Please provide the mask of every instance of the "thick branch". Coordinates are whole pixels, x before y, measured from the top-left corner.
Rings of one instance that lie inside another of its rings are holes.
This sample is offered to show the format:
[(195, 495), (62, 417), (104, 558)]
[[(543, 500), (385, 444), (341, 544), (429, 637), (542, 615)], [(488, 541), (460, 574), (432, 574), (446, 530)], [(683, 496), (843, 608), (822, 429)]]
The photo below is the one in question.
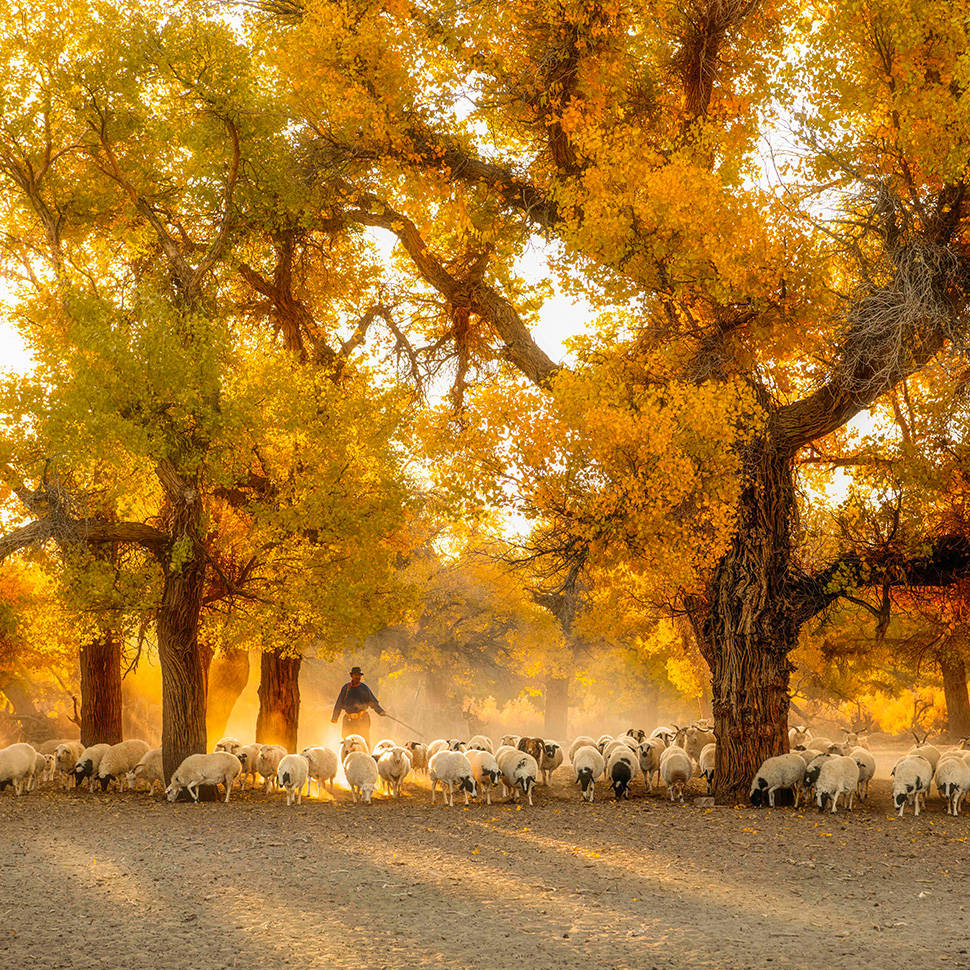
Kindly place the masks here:
[(15, 551), (31, 545), (42, 544), (52, 539), (64, 543), (84, 543), (98, 545), (117, 543), (136, 545), (146, 549), (157, 558), (162, 558), (169, 545), (169, 536), (154, 527), (139, 522), (117, 522), (99, 518), (88, 518), (77, 520), (42, 518), (0, 537), (0, 562)]

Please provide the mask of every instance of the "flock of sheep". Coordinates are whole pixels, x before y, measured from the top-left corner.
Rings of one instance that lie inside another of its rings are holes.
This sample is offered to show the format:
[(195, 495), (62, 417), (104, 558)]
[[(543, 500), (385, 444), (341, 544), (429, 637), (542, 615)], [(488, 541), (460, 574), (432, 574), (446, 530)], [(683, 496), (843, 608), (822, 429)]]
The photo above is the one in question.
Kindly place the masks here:
[[(412, 740), (401, 747), (388, 739), (378, 742), (371, 751), (363, 736), (349, 735), (338, 750), (312, 745), (293, 755), (280, 745), (244, 745), (235, 738), (222, 738), (212, 753), (187, 756), (165, 787), (161, 751), (139, 740), (85, 747), (74, 741), (51, 742), (38, 748), (21, 742), (0, 750), (0, 791), (11, 784), (19, 796), (46, 780), (62, 788), (72, 783), (106, 791), (112, 783), (134, 789), (144, 783), (151, 794), (159, 783), (172, 802), (185, 790), (197, 802), (200, 786), (223, 786), (227, 803), (235, 785), (283, 790), (288, 804), (300, 803), (314, 781), (319, 795), (328, 786), (332, 794), (335, 778), (341, 766), (354, 801), (369, 802), (376, 789), (398, 798), (408, 774), (421, 772), (429, 776), (432, 805), (438, 789), (451, 806), (456, 792), (491, 804), (493, 788), (512, 801), (521, 796), (532, 806), (535, 786), (550, 784), (552, 774), (567, 757), (584, 800), (593, 801), (596, 783), (602, 781), (616, 799), (624, 798), (640, 774), (648, 793), (662, 781), (671, 801), (684, 802), (684, 788), (697, 773), (706, 779), (709, 792), (713, 785), (716, 745), (710, 724), (701, 721), (685, 728), (659, 727), (649, 735), (634, 728), (619, 736), (577, 736), (565, 752), (557, 742), (506, 734), (497, 745), (481, 734), (466, 741), (441, 738), (428, 745)], [(789, 731), (790, 753), (765, 760), (752, 782), (751, 804), (775, 806), (775, 792), (791, 788), (796, 808), (802, 798), (836, 813), (840, 799), (849, 811), (856, 797), (865, 798), (877, 765), (865, 742), (851, 734), (840, 744), (797, 727)], [(893, 769), (893, 800), (900, 816), (909, 802), (917, 816), (934, 780), (950, 814), (958, 815), (963, 798), (970, 798), (970, 738), (946, 752), (920, 739)]]
[[(767, 759), (756, 774), (751, 786), (751, 802), (757, 806), (767, 801), (773, 808), (776, 790), (791, 789), (796, 809), (802, 796), (806, 804), (813, 799), (821, 812), (830, 804), (832, 813), (836, 813), (840, 797), (846, 810), (851, 810), (856, 796), (864, 800), (876, 768), (875, 760), (864, 742), (858, 745), (856, 735), (849, 734), (842, 745), (823, 737), (813, 738), (805, 727), (793, 727), (789, 733), (791, 752)], [(912, 805), (915, 816), (919, 814), (934, 781), (946, 804), (947, 814), (958, 815), (960, 805), (965, 798), (970, 799), (970, 739), (964, 739), (957, 745), (945, 751), (916, 737), (917, 742), (893, 767), (893, 802), (899, 816), (903, 816), (906, 804)]]

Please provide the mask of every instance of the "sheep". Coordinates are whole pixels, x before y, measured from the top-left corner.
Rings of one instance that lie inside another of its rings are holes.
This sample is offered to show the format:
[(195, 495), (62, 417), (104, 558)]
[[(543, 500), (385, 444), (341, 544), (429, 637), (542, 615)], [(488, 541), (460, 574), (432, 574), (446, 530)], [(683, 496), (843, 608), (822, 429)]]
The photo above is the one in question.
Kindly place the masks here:
[(788, 735), (790, 748), (793, 748), (799, 745), (805, 746), (812, 738), (812, 733), (808, 727), (804, 725), (796, 725), (789, 728)]
[(843, 746), (845, 750), (850, 751), (857, 747), (861, 747), (869, 751), (869, 744), (868, 737), (846, 729), (844, 729), (844, 733)]
[(517, 746), (518, 750), (525, 752), (534, 758), (537, 764), (541, 761), (543, 750), (544, 740), (534, 737), (521, 737)]
[(395, 797), (400, 798), (403, 780), (411, 770), (411, 763), (409, 755), (403, 747), (396, 746), (385, 751), (377, 763), (379, 773), (386, 790)]
[(469, 747), (465, 754), (471, 764), (473, 776), (477, 785), (485, 797), (486, 804), (491, 805), (490, 791), (499, 781), (501, 774), (496, 758), (489, 752)]
[(650, 733), (650, 738), (658, 738), (664, 743), (665, 747), (669, 747), (672, 743), (677, 733), (676, 729), (669, 726), (661, 726), (656, 728)]
[(804, 759), (791, 753), (768, 758), (763, 762), (753, 780), (750, 793), (751, 804), (758, 808), (764, 803), (767, 795), (767, 804), (773, 808), (775, 803), (775, 792), (781, 788), (792, 788), (797, 808), (801, 786), (806, 774)]
[(242, 771), (242, 766), (237, 756), (226, 752), (214, 752), (210, 754), (194, 754), (185, 758), (174, 773), (166, 790), (166, 796), (170, 802), (174, 802), (183, 790), (187, 790), (195, 802), (199, 802), (198, 790), (200, 786), (222, 784), (225, 788), (225, 803), (228, 804), (233, 784)]
[(868, 793), (869, 783), (874, 776), (876, 768), (875, 759), (868, 749), (860, 745), (852, 749), (849, 756), (854, 759), (859, 769), (858, 793), (860, 800), (864, 800)]
[(592, 802), (594, 795), (595, 779), (605, 772), (605, 760), (595, 745), (585, 745), (576, 750), (570, 760), (577, 777), (577, 782), (581, 787), (583, 800)]
[(647, 736), (645, 731), (642, 729), (636, 729), (631, 727), (627, 730), (626, 735), (634, 739), (637, 746), (645, 740)]
[[(838, 756), (825, 752), (816, 754), (806, 767), (802, 782), (801, 793), (804, 797), (806, 803), (810, 800), (814, 800), (815, 794), (815, 786), (823, 764), (832, 758)], [(795, 807), (797, 808), (799, 799), (796, 794)]]
[(227, 752), (236, 755), (239, 750), (243, 747), (242, 743), (237, 739), (233, 737), (224, 737), (217, 742), (214, 748), (214, 753), (219, 752)]
[(243, 746), (243, 747), (237, 750), (236, 755), (242, 766), (242, 772), (240, 776), (240, 788), (244, 790), (246, 777), (250, 777), (251, 787), (256, 788), (256, 777), (257, 773), (256, 766), (260, 745), (254, 744)]
[(122, 777), (137, 764), (150, 749), (149, 745), (145, 741), (138, 739), (130, 739), (111, 746), (104, 754), (100, 762), (97, 775), (103, 793), (114, 779), (120, 788)]
[(279, 761), (276, 778), (278, 787), (284, 788), (286, 792), (286, 804), (291, 807), (294, 801), (298, 804), (302, 804), (302, 796), (304, 784), (308, 786), (309, 768), (309, 763), (306, 757), (298, 754), (287, 754)]
[(429, 773), (431, 781), (431, 803), (434, 804), (436, 788), (440, 781), (443, 795), (446, 785), (448, 789), (448, 805), (453, 808), (453, 797), (455, 786), (465, 793), (465, 805), (468, 805), (469, 794), (473, 797), (477, 797), (477, 788), (471, 763), (464, 752), (449, 750), (443, 750), (436, 753), (431, 759), (429, 765)]
[(596, 745), (602, 754), (609, 743), (615, 740), (612, 735), (605, 734), (599, 738)]
[(507, 745), (513, 748), (517, 748), (518, 743), (520, 739), (520, 735), (510, 734), (505, 734), (500, 740), (500, 745)]
[(411, 740), (405, 743), (404, 747), (408, 752), (411, 759), (412, 766), (412, 770), (415, 774), (419, 771), (428, 774), (428, 764), (430, 756), (428, 746), (418, 741)]
[[(324, 784), (328, 783), (332, 795), (334, 787), (334, 780), (339, 766), (339, 762), (336, 752), (327, 747), (310, 746), (303, 749), (300, 753), (307, 761), (309, 766), (308, 777), (316, 782), (317, 788), (317, 797), (319, 797)], [(307, 786), (309, 796), (309, 782)]]
[(547, 787), (551, 785), (551, 778), (553, 771), (561, 765), (563, 761), (563, 752), (561, 747), (556, 741), (544, 741), (540, 758), (538, 760), (539, 765), (542, 776), (542, 784)]
[(700, 754), (704, 747), (709, 744), (714, 743), (716, 739), (713, 731), (704, 729), (696, 724), (692, 724), (686, 731), (685, 749), (689, 757), (695, 762), (699, 763)]
[(506, 753), (497, 761), (502, 772), (503, 793), (510, 794), (512, 802), (516, 800), (516, 788), (518, 788), (527, 796), (529, 805), (533, 805), (532, 791), (538, 777), (539, 768), (536, 759), (527, 752), (517, 750)]
[(376, 743), (371, 751), (371, 755), (377, 763), (384, 753), (390, 750), (396, 746), (395, 742), (389, 739), (384, 739)]
[(264, 778), (264, 791), (268, 794), (271, 788), (276, 785), (277, 772), (280, 762), (288, 753), (284, 746), (276, 744), (264, 744), (259, 747), (255, 765), (256, 771)]
[(354, 750), (349, 752), (343, 762), (344, 772), (352, 793), (354, 803), (358, 803), (358, 797), (367, 804), (371, 804), (372, 795), (378, 783), (379, 775), (377, 764), (367, 751)]
[(813, 749), (809, 750), (802, 746), (796, 746), (789, 752), (800, 756), (807, 767), (818, 754), (818, 752)]
[(4, 790), (8, 785), (12, 785), (17, 796), (30, 792), (35, 772), (38, 754), (30, 744), (19, 742), (0, 750), (0, 791)]
[(922, 757), (929, 762), (934, 773), (941, 757), (941, 752), (937, 747), (924, 741), (913, 746), (907, 753), (906, 757)]
[(836, 814), (840, 794), (848, 797), (847, 811), (852, 809), (855, 795), (859, 782), (860, 775), (859, 766), (853, 758), (845, 756), (836, 756), (827, 760), (821, 767), (816, 783), (816, 800), (820, 813), (824, 812), (826, 800), (830, 800), (832, 805), (831, 813)]
[(54, 767), (55, 777), (58, 782), (58, 787), (69, 787), (70, 783), (69, 779), (73, 774), (75, 766), (84, 750), (80, 742), (67, 741), (59, 744), (54, 751), (55, 763)]
[(466, 752), (472, 750), (480, 750), (493, 754), (494, 750), (492, 740), (483, 735), (474, 735), (467, 743), (466, 748)]
[(914, 806), (914, 815), (918, 816), (920, 811), (920, 801), (925, 799), (933, 777), (933, 769), (929, 761), (924, 757), (907, 755), (898, 761), (891, 774), (894, 780), (893, 791), (893, 801), (898, 810), (897, 817), (903, 817), (905, 805), (909, 800)]
[(85, 748), (75, 765), (74, 772), (75, 786), (79, 787), (84, 780), (88, 779), (89, 790), (93, 790), (93, 784), (98, 775), (101, 760), (111, 746), (105, 743), (99, 743)]
[(494, 753), (496, 760), (500, 761), (503, 755), (509, 752), (517, 752), (518, 748), (507, 745), (500, 745), (498, 749)]
[(805, 746), (808, 750), (815, 750), (821, 753), (833, 753), (833, 747), (839, 747), (831, 739), (819, 736), (811, 739)]
[(434, 739), (428, 746), (428, 755), (429, 761), (440, 751), (450, 750), (449, 740), (445, 739)]
[(568, 759), (571, 764), (575, 753), (581, 748), (587, 746), (597, 747), (597, 742), (591, 737), (582, 735), (573, 739), (568, 750)]
[(657, 774), (657, 783), (659, 783), (660, 759), (667, 748), (662, 739), (658, 738), (648, 738), (641, 743), (638, 748), (638, 759), (648, 793), (653, 791), (653, 775)]
[(616, 800), (626, 797), (634, 777), (639, 767), (639, 762), (636, 754), (624, 744), (620, 744), (612, 752), (607, 763), (606, 773), (608, 785), (612, 788)]
[(617, 738), (616, 740), (630, 748), (631, 750), (636, 751), (639, 743), (636, 738), (629, 734), (624, 734)]
[(140, 780), (146, 781), (149, 786), (148, 790), (150, 795), (154, 793), (155, 783), (159, 782), (164, 790), (164, 776), (162, 751), (161, 746), (147, 751), (135, 766), (126, 773), (126, 779), (129, 790), (134, 790)]
[(716, 756), (716, 742), (712, 742), (704, 746), (700, 753), (698, 760), (699, 769), (701, 774), (706, 780), (709, 794), (713, 791), (713, 785)]
[(369, 754), (370, 750), (367, 742), (362, 736), (355, 734), (351, 734), (342, 739), (339, 752), (341, 763), (344, 763), (350, 753), (357, 751)]
[(30, 790), (36, 790), (41, 783), (53, 778), (54, 766), (54, 756), (41, 753), (35, 749), (35, 768), (32, 779)]
[(963, 799), (970, 791), (970, 767), (964, 759), (958, 756), (941, 758), (935, 773), (935, 781), (939, 792), (947, 804), (947, 814), (955, 816), (959, 815), (959, 806)]
[(676, 747), (668, 747), (661, 758), (660, 767), (661, 776), (667, 787), (671, 802), (675, 800), (675, 795), (679, 795), (680, 803), (684, 805), (684, 787), (693, 775), (693, 764), (686, 752)]
[(63, 744), (74, 744), (78, 746), (78, 755), (84, 749), (78, 740), (63, 739), (54, 739), (43, 742), (37, 745), (33, 745), (37, 751), (43, 754), (55, 754), (58, 747)]

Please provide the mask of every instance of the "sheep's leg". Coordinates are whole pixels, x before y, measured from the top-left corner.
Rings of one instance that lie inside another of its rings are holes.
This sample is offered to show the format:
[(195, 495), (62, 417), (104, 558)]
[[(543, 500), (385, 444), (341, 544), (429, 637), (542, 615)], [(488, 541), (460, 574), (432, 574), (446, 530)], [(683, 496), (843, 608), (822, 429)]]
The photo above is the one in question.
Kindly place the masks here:
[(768, 796), (769, 800), (769, 807), (774, 808), (774, 788), (770, 789), (769, 790)]
[(435, 792), (437, 784), (437, 778), (432, 780), (431, 791), (431, 804), (433, 805), (435, 802)]

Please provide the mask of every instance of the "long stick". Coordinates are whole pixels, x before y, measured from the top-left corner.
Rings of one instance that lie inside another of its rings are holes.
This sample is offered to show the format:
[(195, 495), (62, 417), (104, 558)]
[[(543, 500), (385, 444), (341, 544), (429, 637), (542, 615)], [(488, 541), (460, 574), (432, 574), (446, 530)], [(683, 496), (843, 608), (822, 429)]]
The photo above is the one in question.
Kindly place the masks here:
[(384, 716), (391, 720), (396, 722), (404, 726), (422, 738), (424, 737), (423, 733), (419, 731), (411, 725), (385, 712)]

